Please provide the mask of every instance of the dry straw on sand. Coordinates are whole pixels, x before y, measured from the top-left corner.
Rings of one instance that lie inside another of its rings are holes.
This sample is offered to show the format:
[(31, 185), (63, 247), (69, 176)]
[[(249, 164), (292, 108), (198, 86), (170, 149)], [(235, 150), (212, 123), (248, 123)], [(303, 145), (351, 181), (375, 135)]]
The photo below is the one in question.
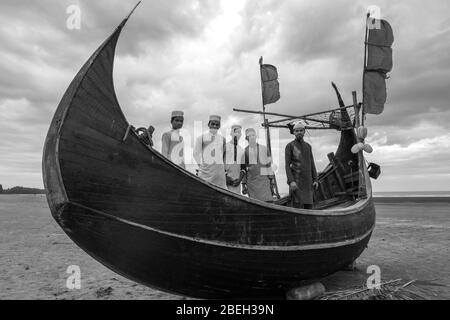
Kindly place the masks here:
[(413, 280), (402, 284), (402, 279), (398, 279), (380, 284), (380, 289), (356, 288), (332, 292), (328, 292), (323, 295), (315, 298), (319, 300), (427, 300), (426, 294), (422, 289), (413, 285), (416, 280)]

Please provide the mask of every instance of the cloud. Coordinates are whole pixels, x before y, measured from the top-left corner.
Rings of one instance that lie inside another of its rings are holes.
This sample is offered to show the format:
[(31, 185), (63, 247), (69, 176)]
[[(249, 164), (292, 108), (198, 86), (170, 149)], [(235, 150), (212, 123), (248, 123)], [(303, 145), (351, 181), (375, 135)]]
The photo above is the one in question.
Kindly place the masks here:
[[(170, 128), (169, 115), (172, 109), (184, 109), (186, 116), (185, 129), (192, 133), (195, 121), (203, 120), (205, 129), (209, 113), (221, 113), (225, 127), (237, 122), (249, 127), (261, 128), (262, 116), (231, 112), (233, 107), (261, 110), (260, 78), (258, 64), (259, 57), (264, 55), (264, 62), (278, 66), (282, 100), (267, 107), (269, 111), (298, 115), (334, 107), (338, 104), (329, 82), (336, 81), (347, 104), (352, 102), (351, 91), (356, 90), (361, 97), (364, 25), (364, 14), (367, 7), (374, 4), (381, 7), (381, 13), (393, 26), (395, 36), (394, 51), (394, 69), (388, 82), (388, 102), (382, 116), (368, 116), (369, 139), (376, 151), (367, 158), (382, 165), (383, 176), (373, 184), (379, 191), (411, 187), (410, 177), (415, 176), (415, 189), (445, 189), (450, 183), (450, 154), (440, 146), (449, 141), (450, 102), (450, 20), (446, 14), (450, 8), (449, 1), (441, 0), (426, 3), (418, 0), (386, 1), (326, 1), (224, 0), (220, 1), (178, 0), (166, 1), (142, 1), (124, 29), (118, 43), (114, 72), (116, 92), (125, 114), (130, 122), (137, 126), (156, 125), (155, 140), (159, 143), (162, 133)], [(68, 0), (18, 1), (7, 0), (0, 3), (0, 42), (0, 183), (7, 187), (15, 185), (42, 186), (40, 161), (44, 139), (55, 108), (73, 77), (89, 56), (131, 10), (136, 1), (76, 1)], [(310, 132), (307, 139), (312, 144), (318, 169), (326, 166), (326, 154), (335, 150), (339, 137), (337, 132)], [(71, 30), (66, 28), (67, 6), (77, 3), (81, 9), (81, 30)], [(285, 144), (292, 138), (286, 130), (272, 131), (280, 140), (273, 147), (282, 153)], [(280, 154), (279, 184), (284, 185), (283, 159)], [(437, 185), (426, 176), (432, 176)]]
[(413, 142), (404, 146), (396, 144), (388, 145), (382, 141), (386, 136), (374, 143), (375, 154), (368, 156), (369, 161), (374, 159), (379, 163), (378, 159), (382, 160), (382, 175), (379, 181), (374, 182), (375, 188), (380, 187), (387, 191), (410, 191), (426, 190), (433, 191), (448, 190), (450, 175), (450, 134), (446, 133), (428, 138), (420, 138), (420, 136)]

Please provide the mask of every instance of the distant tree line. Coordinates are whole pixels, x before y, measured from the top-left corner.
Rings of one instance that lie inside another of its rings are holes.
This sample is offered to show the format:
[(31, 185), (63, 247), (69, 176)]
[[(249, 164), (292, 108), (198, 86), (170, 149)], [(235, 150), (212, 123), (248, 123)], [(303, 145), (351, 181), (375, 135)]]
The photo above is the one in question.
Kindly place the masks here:
[(29, 188), (18, 186), (11, 188), (7, 189), (3, 189), (2, 185), (0, 183), (0, 194), (45, 194), (45, 190), (43, 189), (33, 188)]

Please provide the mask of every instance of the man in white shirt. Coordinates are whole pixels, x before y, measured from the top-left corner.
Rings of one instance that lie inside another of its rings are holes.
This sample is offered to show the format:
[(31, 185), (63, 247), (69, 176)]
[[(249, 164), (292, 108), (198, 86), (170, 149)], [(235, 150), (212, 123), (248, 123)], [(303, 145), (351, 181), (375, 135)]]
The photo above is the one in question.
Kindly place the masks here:
[(193, 154), (195, 160), (199, 166), (198, 172), (198, 176), (208, 182), (225, 189), (227, 188), (226, 181), (224, 163), (225, 141), (224, 137), (219, 134), (218, 131), (221, 125), (221, 117), (216, 115), (211, 115), (208, 122), (209, 131), (197, 138), (195, 144)]
[(181, 111), (173, 111), (171, 117), (172, 130), (165, 132), (162, 136), (162, 149), (161, 153), (167, 158), (176, 164), (184, 168), (185, 168), (184, 155), (184, 145), (183, 138), (180, 134), (180, 129), (182, 128), (184, 120), (184, 113)]

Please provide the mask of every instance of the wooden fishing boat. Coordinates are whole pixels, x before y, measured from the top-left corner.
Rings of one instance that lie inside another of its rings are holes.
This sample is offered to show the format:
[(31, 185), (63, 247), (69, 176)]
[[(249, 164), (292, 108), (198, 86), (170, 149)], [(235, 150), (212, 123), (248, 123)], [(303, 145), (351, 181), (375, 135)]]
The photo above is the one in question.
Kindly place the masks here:
[(43, 174), (49, 207), (54, 218), (68, 236), (87, 253), (115, 272), (145, 285), (169, 292), (201, 298), (270, 298), (283, 297), (286, 290), (300, 280), (322, 277), (338, 271), (358, 258), (369, 242), (375, 223), (375, 209), (372, 199), (370, 181), (362, 156), (351, 153), (350, 148), (357, 142), (354, 127), (341, 131), (341, 141), (335, 155), (330, 154), (330, 164), (322, 174), (320, 187), (315, 195), (317, 211), (290, 208), (287, 201), (280, 200), (277, 204), (269, 204), (238, 195), (210, 184), (170, 162), (159, 153), (142, 142), (133, 130), (126, 136), (129, 125), (119, 105), (113, 86), (113, 64), (116, 44), (127, 17), (87, 61), (73, 80), (60, 102), (50, 126), (45, 144), (43, 158)]

